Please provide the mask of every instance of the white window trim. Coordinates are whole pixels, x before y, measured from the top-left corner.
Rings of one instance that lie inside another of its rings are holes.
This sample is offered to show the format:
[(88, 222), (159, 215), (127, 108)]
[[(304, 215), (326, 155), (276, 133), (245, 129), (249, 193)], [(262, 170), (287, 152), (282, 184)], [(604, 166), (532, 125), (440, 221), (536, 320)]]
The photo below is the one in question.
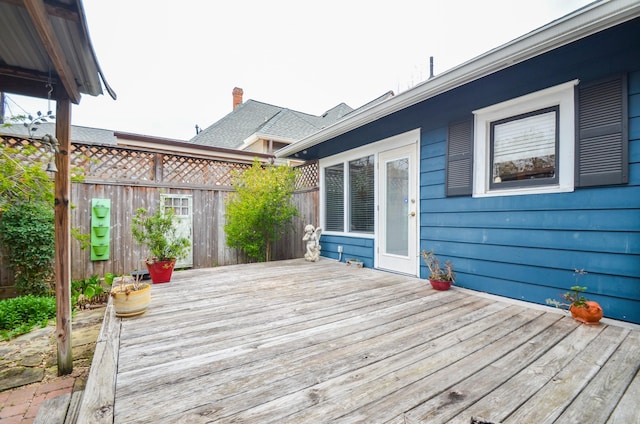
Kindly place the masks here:
[[(578, 79), (474, 111), (474, 148), (473, 197), (483, 197), (551, 193), (570, 192), (574, 191), (575, 139), (575, 113), (574, 88), (579, 83)], [(559, 134), (559, 153), (558, 164), (559, 180), (557, 184), (535, 186), (520, 188), (506, 188), (490, 190), (490, 123), (502, 119), (557, 105), (560, 109)]]
[(325, 168), (342, 163), (345, 165), (345, 186), (344, 225), (345, 231), (329, 231), (323, 230), (323, 234), (330, 235), (375, 239), (378, 226), (378, 214), (376, 209), (374, 216), (374, 232), (370, 233), (352, 232), (348, 231), (349, 225), (348, 219), (349, 215), (348, 207), (349, 208), (347, 192), (348, 188), (348, 165), (350, 161), (373, 155), (375, 164), (374, 173), (374, 204), (378, 206), (378, 185), (379, 179), (378, 160), (379, 152), (397, 148), (410, 144), (416, 143), (420, 138), (420, 129), (416, 129), (411, 131), (394, 136), (353, 149), (348, 151), (324, 158), (319, 160), (320, 178), (320, 226), (323, 227), (326, 221), (325, 202)]

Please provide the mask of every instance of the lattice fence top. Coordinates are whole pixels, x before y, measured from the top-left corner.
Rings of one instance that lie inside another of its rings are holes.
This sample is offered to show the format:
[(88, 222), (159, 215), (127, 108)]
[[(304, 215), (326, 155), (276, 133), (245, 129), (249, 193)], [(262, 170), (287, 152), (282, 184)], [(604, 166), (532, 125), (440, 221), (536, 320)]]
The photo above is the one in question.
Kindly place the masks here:
[[(95, 180), (125, 182), (129, 181), (150, 182), (186, 186), (231, 186), (234, 172), (250, 168), (250, 164), (197, 157), (110, 146), (90, 145), (72, 143), (70, 162), (72, 173), (82, 175), (88, 179)], [(38, 150), (32, 155), (19, 158), (24, 161), (41, 161), (45, 167), (51, 156), (50, 150), (39, 142), (7, 137), (1, 137), (4, 145), (21, 151), (24, 146), (33, 145)], [(296, 190), (314, 188), (318, 186), (319, 169), (317, 162), (311, 162), (297, 167)]]
[[(5, 147), (14, 149), (17, 151), (15, 156), (11, 156), (17, 160), (28, 163), (35, 162), (42, 162), (45, 167), (52, 157), (52, 152), (50, 148), (37, 141), (31, 141), (24, 139), (18, 139), (1, 137)], [(23, 154), (23, 148), (30, 145), (37, 149), (32, 153), (28, 155)]]
[(230, 162), (192, 157), (173, 155), (163, 155), (163, 181), (171, 183), (180, 183), (196, 185), (219, 186), (231, 186), (234, 171), (243, 171), (252, 165), (242, 163)]
[(96, 178), (104, 180), (125, 180), (148, 181), (156, 181), (155, 170), (155, 153), (120, 148), (109, 146), (86, 145), (72, 144), (71, 165), (81, 169), (86, 178)]
[(298, 166), (295, 168), (299, 171), (297, 175), (296, 182), (296, 190), (315, 188), (319, 186), (319, 165), (317, 161), (309, 162)]

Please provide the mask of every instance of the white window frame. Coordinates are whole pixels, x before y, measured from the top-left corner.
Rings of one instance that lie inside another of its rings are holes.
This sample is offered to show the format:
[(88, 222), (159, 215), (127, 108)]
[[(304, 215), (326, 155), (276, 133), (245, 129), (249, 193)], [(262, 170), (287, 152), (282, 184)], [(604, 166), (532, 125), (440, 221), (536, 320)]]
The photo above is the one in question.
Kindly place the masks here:
[[(474, 146), (473, 197), (482, 197), (549, 193), (572, 192), (574, 188), (575, 144), (575, 87), (580, 81), (576, 79), (562, 84), (474, 111)], [(491, 170), (490, 165), (491, 154), (490, 149), (490, 123), (496, 121), (553, 106), (559, 106), (558, 141), (559, 145), (558, 172), (558, 182), (553, 184), (511, 188), (490, 189)]]
[[(401, 147), (419, 140), (421, 130), (417, 129), (394, 136), (341, 153), (321, 159), (319, 160), (320, 178), (320, 226), (324, 228), (326, 220), (325, 199), (325, 168), (342, 163), (344, 167), (344, 188), (345, 192), (344, 217), (344, 232), (323, 230), (323, 234), (375, 239), (378, 226), (378, 214), (377, 207), (378, 203), (379, 161), (379, 152)], [(349, 173), (348, 175), (349, 162), (358, 159), (373, 155), (374, 157), (374, 203), (376, 206), (374, 213), (374, 233), (353, 232), (349, 231), (349, 222), (350, 210), (348, 190)]]

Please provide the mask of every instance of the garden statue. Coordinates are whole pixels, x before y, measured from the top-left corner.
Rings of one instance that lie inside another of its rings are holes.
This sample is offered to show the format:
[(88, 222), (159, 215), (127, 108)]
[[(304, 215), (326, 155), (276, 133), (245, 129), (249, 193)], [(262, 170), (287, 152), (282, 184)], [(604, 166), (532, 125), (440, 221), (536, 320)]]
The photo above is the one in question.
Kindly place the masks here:
[(315, 228), (310, 224), (305, 226), (305, 234), (302, 241), (306, 241), (306, 247), (305, 260), (315, 262), (319, 261), (321, 247), (319, 243), (320, 237), (322, 232), (322, 228)]

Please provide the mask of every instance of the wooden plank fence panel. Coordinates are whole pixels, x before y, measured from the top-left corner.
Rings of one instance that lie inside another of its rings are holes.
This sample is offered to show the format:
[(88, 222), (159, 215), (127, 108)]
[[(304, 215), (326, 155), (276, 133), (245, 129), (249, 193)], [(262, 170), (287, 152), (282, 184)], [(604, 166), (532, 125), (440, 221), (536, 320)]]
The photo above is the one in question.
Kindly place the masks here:
[[(73, 144), (71, 159), (75, 172), (84, 174), (84, 181), (71, 183), (71, 226), (82, 234), (91, 234), (91, 200), (95, 198), (111, 199), (109, 260), (103, 261), (91, 261), (90, 247), (83, 250), (79, 241), (72, 237), (71, 265), (72, 279), (82, 279), (95, 275), (102, 276), (107, 272), (118, 274), (130, 272), (144, 267), (145, 252), (135, 244), (131, 234), (131, 222), (137, 208), (155, 209), (159, 203), (161, 194), (190, 194), (193, 200), (193, 267), (197, 268), (246, 263), (250, 261), (243, 252), (227, 247), (224, 230), (225, 216), (225, 200), (232, 190), (230, 186), (232, 173), (250, 167), (247, 163), (227, 162), (216, 159), (169, 154), (157, 151), (95, 145)], [(304, 257), (304, 246), (302, 240), (305, 225), (310, 223), (317, 227), (319, 194), (317, 189), (319, 172), (317, 161), (300, 166), (296, 184), (297, 189), (294, 200), (300, 215), (294, 219), (293, 229), (274, 245), (273, 260)], [(3, 263), (0, 252), (0, 298), (14, 295), (12, 274)], [(31, 142), (3, 137), (1, 141), (6, 145), (18, 148)], [(30, 160), (42, 160), (41, 156), (36, 155)], [(163, 174), (168, 180), (162, 180)]]

